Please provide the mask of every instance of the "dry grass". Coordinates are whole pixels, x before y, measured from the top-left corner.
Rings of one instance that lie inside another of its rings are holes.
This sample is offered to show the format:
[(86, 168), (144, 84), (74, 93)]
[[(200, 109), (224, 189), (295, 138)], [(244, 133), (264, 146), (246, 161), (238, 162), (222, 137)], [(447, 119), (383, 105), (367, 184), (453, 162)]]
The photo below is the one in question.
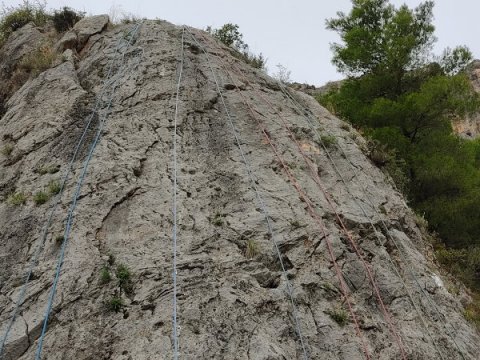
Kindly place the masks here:
[(42, 72), (46, 70), (51, 67), (57, 56), (51, 45), (44, 44), (36, 50), (26, 56), (20, 61), (19, 68), (29, 74), (33, 77), (35, 77)]

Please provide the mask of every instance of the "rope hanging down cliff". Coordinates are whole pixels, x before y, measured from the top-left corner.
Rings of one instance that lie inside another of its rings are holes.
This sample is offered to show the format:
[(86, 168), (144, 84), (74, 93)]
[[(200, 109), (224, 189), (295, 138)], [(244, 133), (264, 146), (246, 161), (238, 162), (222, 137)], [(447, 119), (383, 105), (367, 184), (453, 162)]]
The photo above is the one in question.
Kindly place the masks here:
[[(379, 219), (386, 236), (394, 245), (401, 257), (401, 262), (406, 263), (406, 268), (423, 296), (434, 309), (437, 314), (444, 317), (431, 297), (420, 283), (418, 275), (413, 265), (395, 239), (391, 235), (385, 220), (374, 205), (363, 183), (359, 180), (356, 184), (360, 184), (361, 189), (365, 199)], [(327, 148), (323, 142), (320, 143), (334, 169), (350, 195), (361, 210), (365, 217), (369, 222), (377, 238), (379, 237), (378, 231), (373, 223), (373, 214), (370, 218), (367, 214), (365, 209), (357, 198), (351, 193), (350, 189)], [(301, 105), (279, 81), (279, 86), (283, 93), (303, 116), (311, 129), (313, 130), (317, 137), (321, 140), (316, 127), (312, 121), (317, 121), (314, 115), (306, 108)], [(444, 359), (443, 355), (433, 338), (430, 330), (424, 319), (418, 306), (415, 302), (411, 293), (392, 260), (389, 258), (409, 297), (421, 320), (441, 359)], [(352, 170), (353, 176), (350, 181), (358, 180), (358, 172), (350, 158), (341, 145), (337, 143), (338, 148)], [(464, 354), (452, 334), (456, 331), (452, 326), (452, 333), (446, 329), (447, 324), (444, 323), (445, 332), (451, 339), (460, 355), (465, 359)], [(333, 136), (327, 129), (325, 129), (328, 135)]]
[[(67, 244), (73, 222), (74, 213), (82, 185), (85, 178), (89, 163), (92, 157), (97, 144), (100, 138), (111, 107), (117, 84), (120, 78), (117, 78), (111, 85), (111, 92), (107, 98), (106, 105), (103, 117), (100, 121), (95, 137), (92, 142), (87, 157), (84, 162), (82, 172), (78, 181), (75, 193), (72, 200), (67, 219), (63, 239), (54, 279), (48, 301), (42, 328), (42, 330), (35, 355), (35, 360), (40, 360), (43, 347), (43, 343), (46, 332), (47, 331), (48, 319), (51, 312), (64, 258)], [(132, 44), (142, 24), (143, 23), (137, 23), (129, 34), (130, 35), (127, 48)], [(141, 57), (139, 53), (143, 53), (143, 49), (139, 52), (135, 53), (137, 57), (137, 61), (134, 65), (137, 66)], [(126, 48), (122, 55), (122, 64), (125, 57)]]
[[(120, 64), (115, 74), (113, 74), (114, 68), (119, 60), (123, 61), (125, 52), (129, 44), (125, 42), (124, 38), (120, 37), (117, 41), (113, 56), (108, 66), (107, 74), (102, 86), (102, 90), (99, 96), (97, 96), (93, 110), (87, 120), (80, 138), (77, 143), (70, 161), (64, 173), (58, 194), (43, 229), (42, 233), (26, 274), (22, 287), (20, 291), (8, 325), (2, 338), (0, 345), (0, 358), (2, 357), (8, 337), (18, 315), (20, 308), (24, 301), (29, 282), (32, 276), (34, 268), (37, 266), (39, 257), (43, 250), (48, 234), (49, 229), (53, 221), (54, 215), (59, 205), (71, 173), (75, 162), (84, 143), (87, 134), (102, 103), (102, 100), (107, 90), (116, 80), (121, 74), (118, 69), (122, 69), (122, 64)], [(127, 34), (127, 36), (131, 34), (134, 29), (133, 27)], [(120, 51), (125, 47), (124, 52)]]
[(207, 60), (207, 64), (212, 73), (216, 88), (226, 113), (226, 117), (230, 126), (243, 161), (248, 176), (265, 219), (267, 226), (267, 230), (274, 245), (275, 251), (279, 260), (286, 285), (289, 298), (292, 305), (294, 321), (296, 329), (301, 345), (304, 359), (309, 359), (306, 342), (302, 333), (298, 313), (297, 306), (293, 296), (293, 290), (287, 275), (286, 269), (283, 260), (278, 244), (275, 238), (274, 232), (270, 216), (264, 201), (256, 185), (256, 181), (254, 177), (249, 163), (245, 155), (238, 131), (233, 122), (232, 117), (227, 107), (215, 73), (209, 59), (209, 55), (201, 44), (197, 40), (191, 32), (187, 30), (192, 39), (202, 51), (205, 55)]
[(173, 269), (172, 273), (173, 285), (173, 332), (174, 354), (174, 359), (177, 360), (179, 353), (177, 315), (177, 144), (177, 125), (178, 111), (180, 87), (183, 72), (184, 58), (184, 41), (185, 29), (183, 27), (181, 41), (181, 51), (179, 68), (178, 73), (178, 78), (176, 86), (176, 92), (175, 107), (174, 120), (173, 143), (173, 147), (172, 151), (173, 155), (172, 177), (173, 181), (172, 207), (173, 221), (172, 239), (173, 245)]
[(259, 92), (258, 95), (272, 110), (281, 120), (284, 127), (288, 133), (290, 138), (295, 144), (302, 157), (310, 170), (311, 173), (316, 184), (326, 200), (330, 208), (333, 212), (343, 232), (349, 241), (363, 265), (377, 299), (389, 328), (393, 335), (399, 347), (403, 358), (406, 360), (406, 355), (403, 342), (394, 324), (390, 313), (381, 295), (376, 281), (371, 268), (369, 264), (366, 260), (362, 250), (357, 244), (349, 232), (336, 207), (333, 202), (331, 197), (322, 183), (317, 171), (314, 168), (311, 161), (307, 156), (287, 123), (285, 118), (277, 111), (275, 109), (268, 99)]
[[(346, 283), (335, 257), (332, 244), (329, 238), (329, 234), (321, 217), (314, 210), (315, 206), (311, 200), (306, 194), (290, 170), (286, 162), (280, 154), (267, 131), (260, 120), (257, 117), (245, 96), (239, 91), (244, 103), (250, 111), (251, 115), (257, 122), (261, 131), (267, 142), (273, 150), (274, 154), (280, 162), (290, 181), (295, 188), (302, 200), (306, 203), (308, 212), (320, 228), (327, 245), (327, 249), (340, 285), (340, 289), (344, 300), (347, 304), (350, 314), (355, 326), (356, 333), (361, 342), (363, 351), (367, 359), (370, 359), (370, 355), (367, 346), (360, 330), (360, 327), (351, 302), (349, 296)], [(223, 65), (223, 69), (229, 76), (238, 91), (240, 90), (235, 81)]]

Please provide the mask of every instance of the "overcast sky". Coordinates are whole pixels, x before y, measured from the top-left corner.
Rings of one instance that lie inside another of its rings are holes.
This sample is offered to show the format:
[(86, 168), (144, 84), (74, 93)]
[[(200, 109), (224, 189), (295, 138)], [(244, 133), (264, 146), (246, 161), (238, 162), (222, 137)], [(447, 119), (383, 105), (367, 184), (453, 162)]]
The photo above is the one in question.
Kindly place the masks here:
[[(86, 0), (47, 0), (47, 8), (58, 8), (68, 6), (92, 14), (109, 13), (113, 7), (142, 17), (163, 19), (179, 25), (184, 24), (200, 28), (208, 26), (219, 27), (229, 22), (238, 24), (246, 42), (254, 53), (262, 52), (268, 58), (267, 65), (271, 73), (276, 71), (276, 64), (280, 63), (290, 70), (292, 80), (321, 86), (328, 81), (341, 79), (342, 75), (337, 73), (335, 68), (331, 63), (331, 53), (329, 44), (338, 40), (336, 34), (325, 29), (325, 19), (335, 17), (337, 11), (348, 12), (351, 7), (351, 0), (171, 0), (137, 0), (133, 1), (121, 0), (112, 1)], [(472, 51), (475, 58), (480, 58), (480, 42), (477, 23), (480, 12), (480, 0), (436, 0), (434, 10), (437, 41), (435, 52), (439, 55), (446, 46), (467, 45)], [(404, 3), (413, 8), (423, 1), (417, 0), (390, 0), (397, 6)], [(22, 1), (4, 0), (5, 5), (17, 5)]]

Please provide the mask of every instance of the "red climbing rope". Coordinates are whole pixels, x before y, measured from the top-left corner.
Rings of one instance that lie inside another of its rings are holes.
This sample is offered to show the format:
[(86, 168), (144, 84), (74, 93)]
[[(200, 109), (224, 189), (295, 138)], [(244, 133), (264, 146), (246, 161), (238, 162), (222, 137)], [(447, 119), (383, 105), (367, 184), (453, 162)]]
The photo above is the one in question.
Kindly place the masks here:
[[(338, 279), (340, 283), (341, 291), (349, 310), (350, 314), (355, 326), (356, 332), (361, 341), (365, 357), (369, 360), (371, 359), (367, 345), (360, 330), (360, 327), (356, 316), (349, 298), (348, 289), (340, 269), (336, 261), (332, 245), (329, 239), (329, 235), (321, 217), (314, 209), (314, 206), (311, 200), (306, 194), (293, 175), (285, 161), (278, 151), (262, 122), (256, 117), (255, 113), (243, 94), (244, 93), (240, 92), (244, 104), (249, 110), (252, 116), (257, 122), (263, 135), (281, 164), (290, 181), (297, 191), (301, 199), (306, 203), (309, 213), (319, 226), (323, 234), (326, 241), (328, 251)], [(237, 90), (239, 89), (230, 73), (226, 68), (222, 60), (220, 61), (224, 70), (229, 76)]]
[(365, 257), (346, 227), (337, 210), (330, 196), (324, 187), (317, 172), (314, 168), (311, 161), (307, 156), (282, 115), (277, 111), (275, 109), (268, 99), (258, 92), (259, 97), (266, 103), (281, 120), (290, 137), (295, 143), (298, 149), (310, 170), (315, 182), (323, 194), (331, 209), (334, 213), (344, 233), (347, 237), (350, 243), (354, 249), (357, 255), (364, 265), (365, 269), (379, 303), (382, 309), (382, 311), (390, 329), (396, 340), (402, 354), (402, 358), (405, 360), (407, 359), (403, 343), (401, 338), (397, 330), (392, 321), (391, 316), (382, 298), (372, 272), (370, 265), (365, 261)]
[[(397, 330), (392, 321), (391, 316), (382, 298), (370, 267), (366, 261), (362, 251), (358, 246), (346, 227), (328, 193), (323, 186), (321, 181), (310, 160), (306, 155), (287, 123), (284, 117), (277, 111), (268, 99), (258, 92), (258, 96), (265, 102), (282, 121), (283, 125), (289, 134), (289, 136), (294, 142), (309, 168), (315, 182), (321, 191), (335, 215), (342, 229), (363, 265), (366, 271), (368, 277), (381, 308), (388, 326), (394, 337), (399, 347), (403, 360), (407, 359), (406, 354), (402, 340)], [(232, 67), (236, 75), (246, 80), (245, 78), (233, 64)], [(263, 126), (262, 131), (269, 138), (268, 140), (269, 144), (273, 145), (267, 131)], [(255, 112), (248, 104), (244, 104), (248, 106), (253, 116), (255, 117)], [(234, 81), (230, 74), (227, 70), (232, 81)], [(244, 95), (240, 92), (243, 99), (245, 99)], [(293, 175), (288, 171), (290, 177)], [(281, 161), (283, 167), (285, 164)], [(260, 121), (256, 119), (258, 123)], [(278, 157), (278, 152), (276, 154)]]

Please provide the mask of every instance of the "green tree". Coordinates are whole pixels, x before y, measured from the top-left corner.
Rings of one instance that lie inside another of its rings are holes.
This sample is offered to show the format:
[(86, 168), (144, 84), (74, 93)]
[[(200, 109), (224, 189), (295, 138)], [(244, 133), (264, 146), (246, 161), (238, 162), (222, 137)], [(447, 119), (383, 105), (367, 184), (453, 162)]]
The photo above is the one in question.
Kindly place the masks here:
[(239, 51), (243, 51), (248, 49), (248, 45), (243, 41), (243, 34), (239, 30), (239, 25), (230, 23), (226, 23), (221, 28), (217, 29), (213, 29), (209, 26), (206, 31), (211, 34), (217, 39), (227, 46), (231, 47)]
[(445, 50), (441, 57), (435, 57), (432, 53), (432, 46), (435, 41), (433, 21), (433, 1), (426, 1), (414, 9), (409, 9), (406, 5), (396, 8), (386, 0), (352, 0), (352, 10), (347, 14), (339, 12), (336, 18), (326, 20), (327, 28), (338, 32), (342, 41), (332, 45), (333, 62), (339, 70), (348, 76), (339, 89), (335, 89), (320, 98), (320, 102), (337, 114), (363, 130), (369, 136), (381, 144), (375, 147), (389, 155), (376, 154), (376, 158), (387, 159), (389, 169), (401, 183), (413, 205), (427, 217), (432, 229), (438, 231), (449, 246), (465, 246), (474, 242), (480, 243), (480, 223), (470, 215), (480, 213), (480, 189), (479, 150), (478, 143), (471, 144), (452, 133), (451, 121), (455, 118), (461, 118), (479, 109), (479, 99), (463, 70), (472, 60), (472, 53), (464, 46)]
[(259, 55), (252, 54), (249, 50), (249, 46), (243, 41), (243, 34), (239, 30), (239, 26), (236, 24), (228, 23), (217, 29), (213, 29), (210, 25), (205, 30), (215, 38), (227, 46), (234, 50), (233, 55), (243, 60), (255, 68), (261, 69), (266, 71), (266, 59), (261, 52)]

